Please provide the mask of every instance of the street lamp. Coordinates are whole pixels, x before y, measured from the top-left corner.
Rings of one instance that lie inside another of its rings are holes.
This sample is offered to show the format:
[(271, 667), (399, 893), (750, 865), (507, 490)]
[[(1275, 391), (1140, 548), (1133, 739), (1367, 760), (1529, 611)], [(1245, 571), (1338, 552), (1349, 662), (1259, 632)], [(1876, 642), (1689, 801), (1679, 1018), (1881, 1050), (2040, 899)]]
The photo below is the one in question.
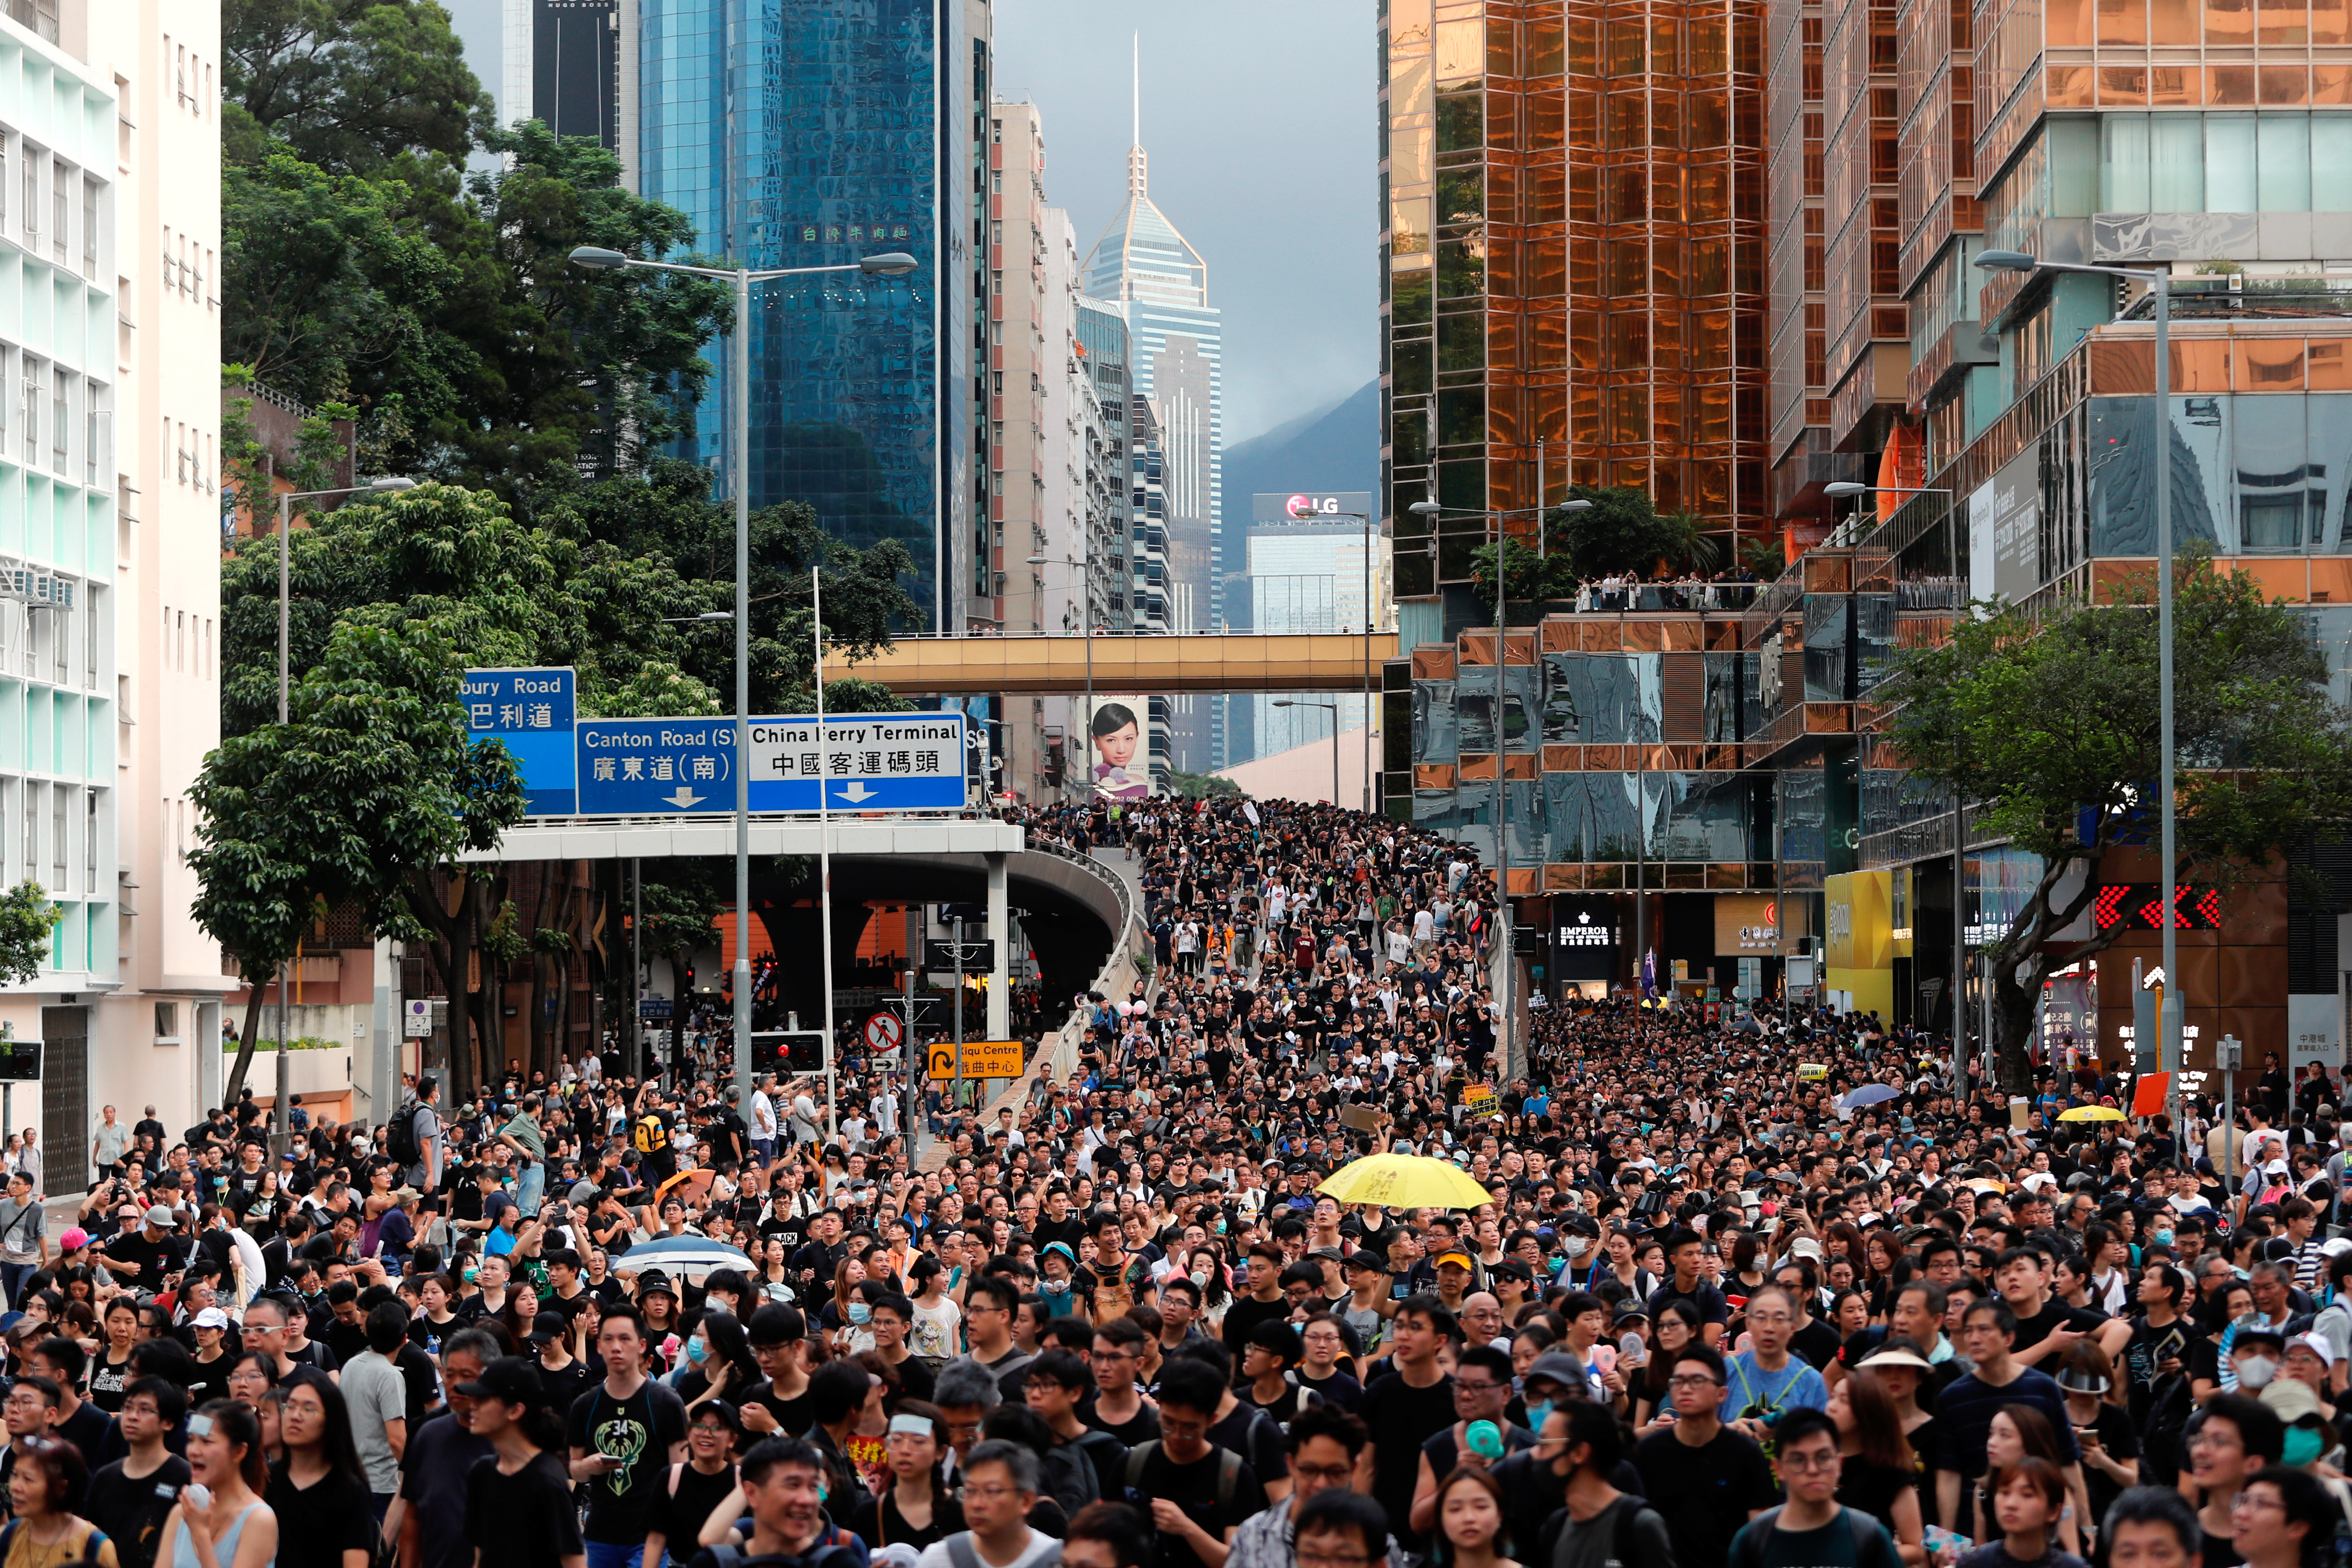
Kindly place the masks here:
[[(292, 503), (299, 500), (357, 494), (383, 495), (402, 492), (415, 488), (415, 480), (401, 476), (383, 476), (362, 485), (281, 493), (278, 498), (276, 524), (278, 563), (278, 721), (282, 725), (289, 721), (289, 698), (290, 558), (289, 539)], [(281, 1136), (289, 1131), (289, 1084), (287, 974), (282, 962), (278, 972), (278, 1039), (276, 1052), (277, 1084), (272, 1119), (273, 1132)]]
[[(2159, 854), (2165, 888), (2162, 961), (2168, 994), (2179, 989), (2176, 936), (2176, 827), (2174, 778), (2175, 742), (2173, 630), (2174, 593), (2170, 506), (2170, 439), (2168, 343), (2170, 268), (2144, 268), (2044, 261), (2020, 251), (1985, 250), (1973, 263), (1983, 269), (2031, 274), (2040, 270), (2084, 273), (2125, 279), (2145, 283), (2153, 298), (2155, 437), (2155, 546), (2158, 563), (2160, 776), (2159, 781)], [(2186, 1039), (2181, 1026), (2184, 1005), (2171, 1008), (2159, 1031), (2159, 1047), (2169, 1058), (2159, 1062), (2171, 1074), (2169, 1107), (2176, 1137), (2179, 1137), (2183, 1051), (2171, 1042)]]
[(1335, 808), (1339, 806), (1340, 739), (1339, 708), (1337, 703), (1321, 702), (1303, 700), (1274, 699), (1271, 705), (1279, 709), (1303, 706), (1327, 710), (1332, 714), (1333, 732), (1333, 781), (1334, 792), (1332, 799)]
[[(732, 280), (735, 288), (735, 351), (731, 371), (731, 460), (736, 521), (736, 955), (733, 969), (734, 1080), (739, 1094), (746, 1104), (751, 1095), (750, 1059), (751, 1028), (748, 780), (749, 632), (749, 324), (751, 283), (782, 277), (854, 271), (869, 276), (899, 277), (915, 272), (919, 263), (908, 253), (880, 253), (852, 263), (786, 268), (718, 268), (639, 259), (608, 248), (583, 246), (569, 252), (572, 264), (589, 270), (638, 268)], [(830, 963), (829, 859), (824, 840), (824, 771), (819, 768), (821, 889), (825, 970), (822, 977), (828, 1059), (833, 1043), (833, 978)], [(818, 671), (821, 742), (821, 659)]]
[(1494, 817), (1498, 919), (1504, 945), (1498, 1019), (1506, 1067), (1512, 1061), (1510, 998), (1513, 958), (1510, 951), (1512, 921), (1507, 883), (1506, 760), (1507, 577), (1502, 518), (1536, 512), (1539, 549), (1544, 544), (1542, 514), (1549, 510), (1580, 511), (1591, 509), (1591, 500), (1572, 497), (1556, 509), (1524, 508), (1482, 514), (1477, 509), (1447, 509), (1433, 499), (1411, 504), (1410, 512), (1430, 520), (1433, 562), (1436, 547), (1435, 521), (1444, 512), (1492, 516), (1496, 521), (1496, 689), (1493, 710), (1496, 763)]
[[(1091, 563), (1092, 531), (1090, 527), (1085, 532), (1085, 558), (1082, 562), (1066, 557), (1050, 558), (1041, 553), (1024, 557), (1024, 563), (1034, 567), (1052, 563), (1065, 564), (1080, 573), (1080, 593), (1083, 608), (1081, 632), (1085, 641), (1086, 687), (1080, 728), (1084, 732), (1083, 739), (1086, 784), (1079, 798), (1083, 801), (1091, 800), (1093, 794), (1091, 744), (1094, 691), (1091, 648), (1096, 621), (1093, 601)], [(1146, 771), (1148, 777), (1149, 763), (1147, 755)]]

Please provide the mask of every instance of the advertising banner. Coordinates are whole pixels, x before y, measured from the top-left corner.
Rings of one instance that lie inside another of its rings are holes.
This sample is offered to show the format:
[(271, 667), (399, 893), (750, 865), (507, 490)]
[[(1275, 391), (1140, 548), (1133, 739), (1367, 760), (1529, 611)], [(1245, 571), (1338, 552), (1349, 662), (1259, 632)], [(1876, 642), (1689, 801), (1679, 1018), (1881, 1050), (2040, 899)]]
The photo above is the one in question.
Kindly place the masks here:
[(1113, 801), (1140, 801), (1150, 796), (1150, 710), (1149, 700), (1141, 696), (1097, 697), (1087, 727), (1087, 758), (1090, 785), (1097, 797)]

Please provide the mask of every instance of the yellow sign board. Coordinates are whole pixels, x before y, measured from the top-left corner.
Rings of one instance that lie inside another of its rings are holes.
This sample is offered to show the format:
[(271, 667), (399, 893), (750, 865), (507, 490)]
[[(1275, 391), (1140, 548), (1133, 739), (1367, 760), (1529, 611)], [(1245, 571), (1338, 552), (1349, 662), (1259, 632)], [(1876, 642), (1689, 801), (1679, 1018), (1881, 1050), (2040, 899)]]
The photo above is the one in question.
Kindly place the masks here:
[(1817, 1081), (1826, 1079), (1829, 1068), (1826, 1064), (1800, 1063), (1798, 1067), (1796, 1077), (1802, 1081)]
[[(1019, 1039), (990, 1041), (965, 1041), (962, 1046), (962, 1075), (969, 1079), (1017, 1079), (1024, 1070), (1024, 1045)], [(933, 1080), (950, 1080), (957, 1077), (956, 1047), (952, 1041), (933, 1042), (927, 1053), (928, 1077)]]
[(1471, 1116), (1483, 1118), (1500, 1116), (1500, 1103), (1494, 1088), (1485, 1085), (1473, 1085), (1465, 1089), (1462, 1100), (1463, 1109)]

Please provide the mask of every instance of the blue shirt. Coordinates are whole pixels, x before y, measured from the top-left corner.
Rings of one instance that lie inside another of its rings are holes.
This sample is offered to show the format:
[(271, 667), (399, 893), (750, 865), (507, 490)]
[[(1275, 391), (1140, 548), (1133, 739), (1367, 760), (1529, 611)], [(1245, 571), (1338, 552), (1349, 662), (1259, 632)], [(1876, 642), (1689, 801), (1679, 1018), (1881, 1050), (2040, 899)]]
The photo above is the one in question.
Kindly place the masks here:
[(1727, 1380), (1719, 1418), (1728, 1423), (1753, 1413), (1769, 1416), (1798, 1408), (1826, 1409), (1827, 1385), (1817, 1370), (1792, 1354), (1785, 1366), (1775, 1373), (1758, 1366), (1753, 1352), (1743, 1352), (1727, 1358)]

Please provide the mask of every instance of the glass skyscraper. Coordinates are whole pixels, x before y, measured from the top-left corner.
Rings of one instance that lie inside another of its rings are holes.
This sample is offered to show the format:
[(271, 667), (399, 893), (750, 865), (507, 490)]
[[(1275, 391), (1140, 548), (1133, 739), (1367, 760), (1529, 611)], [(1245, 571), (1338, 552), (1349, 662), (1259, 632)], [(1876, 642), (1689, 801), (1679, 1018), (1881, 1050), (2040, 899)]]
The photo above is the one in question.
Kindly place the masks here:
[[(1225, 624), (1222, 594), (1224, 574), (1239, 564), (1225, 562), (1222, 514), (1222, 323), (1220, 311), (1209, 303), (1206, 263), (1149, 197), (1146, 153), (1139, 144), (1129, 151), (1129, 196), (1084, 264), (1083, 289), (1093, 298), (1123, 302), (1130, 338), (1129, 361), (1133, 389), (1152, 404), (1164, 463), (1166, 595), (1169, 630), (1181, 632), (1213, 629)], [(1185, 696), (1174, 699), (1172, 745), (1176, 767), (1194, 771), (1225, 765), (1222, 700)]]
[(718, 468), (721, 492), (732, 493), (730, 376), (736, 353), (751, 354), (749, 492), (754, 508), (795, 499), (812, 503), (827, 532), (860, 547), (897, 538), (917, 559), (916, 597), (942, 628), (961, 624), (957, 584), (969, 580), (978, 445), (986, 437), (973, 408), (975, 209), (980, 190), (989, 59), (986, 6), (978, 0), (640, 0), (638, 190), (688, 215), (706, 254), (759, 268), (850, 263), (870, 253), (908, 251), (922, 266), (904, 279), (832, 274), (755, 285), (748, 324), (712, 345), (716, 374), (678, 450)]

